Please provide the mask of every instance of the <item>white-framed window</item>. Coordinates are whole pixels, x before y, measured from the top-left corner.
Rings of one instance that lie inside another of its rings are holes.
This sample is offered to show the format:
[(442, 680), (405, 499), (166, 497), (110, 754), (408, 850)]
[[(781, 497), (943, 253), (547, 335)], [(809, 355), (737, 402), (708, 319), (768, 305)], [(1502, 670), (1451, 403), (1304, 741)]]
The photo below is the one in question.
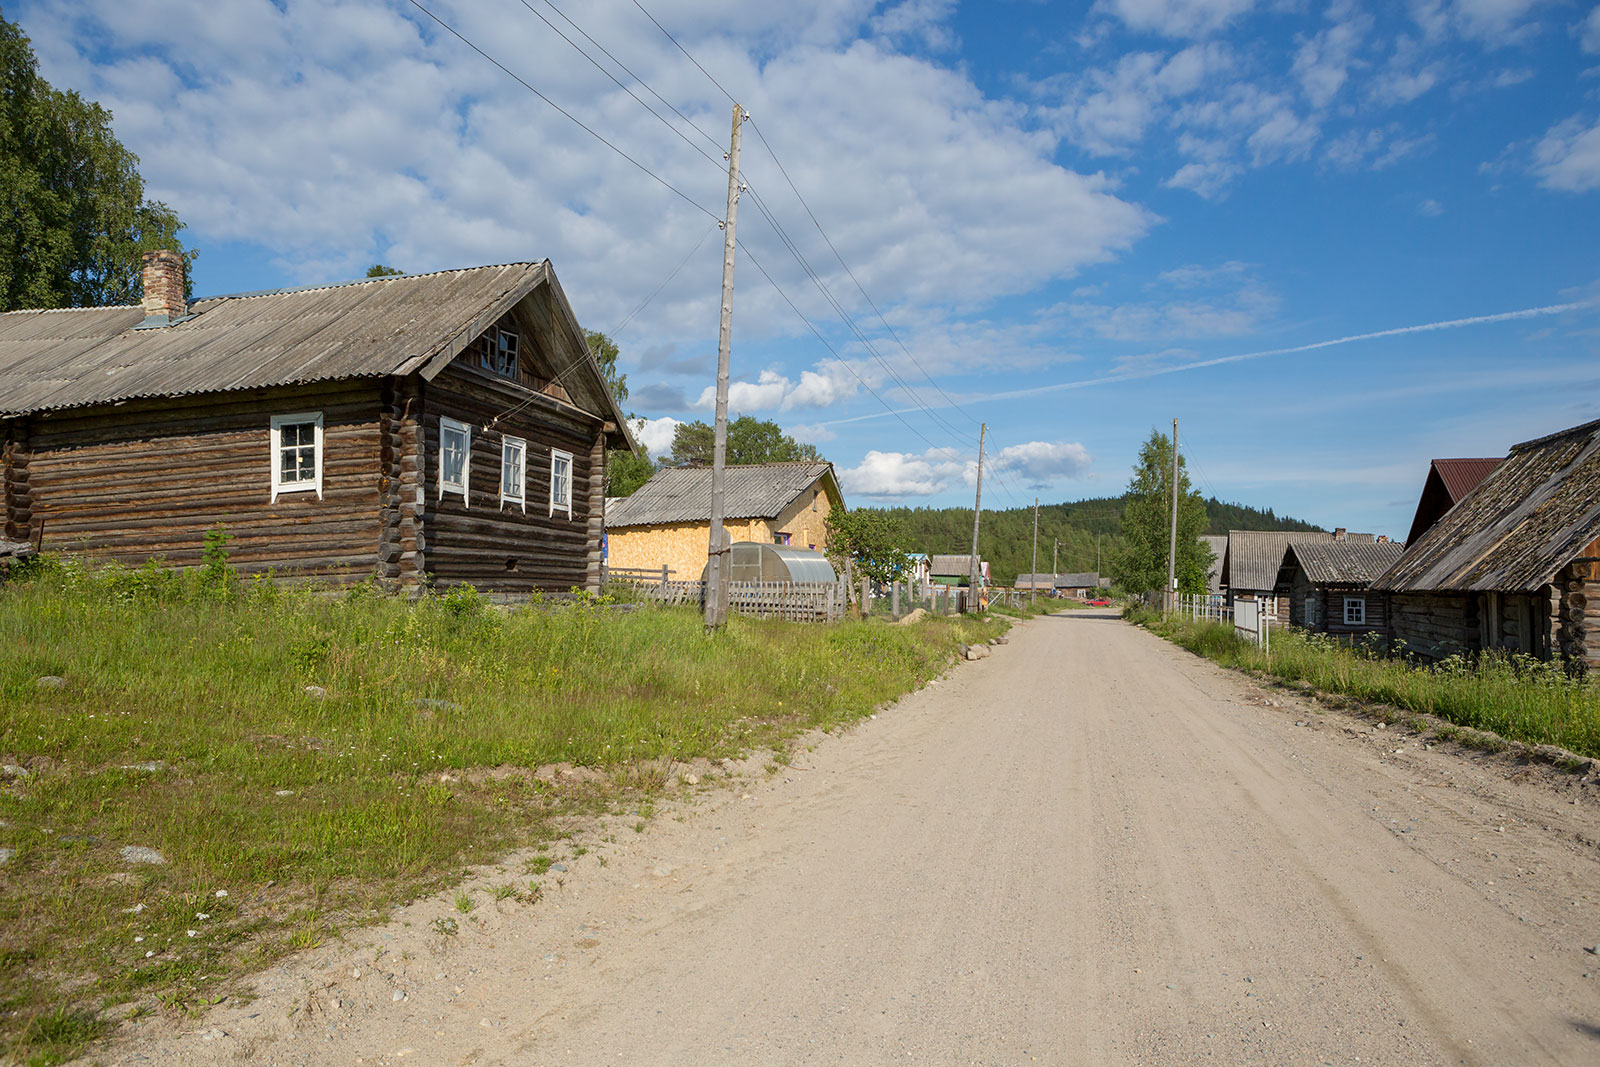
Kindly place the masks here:
[(502, 509), (507, 503), (516, 505), (522, 511), (526, 511), (525, 487), (526, 477), (526, 441), (521, 438), (506, 436), (502, 440), (502, 454), (500, 488), (500, 498)]
[(1343, 602), (1344, 624), (1349, 625), (1364, 625), (1366, 621), (1366, 602), (1364, 597), (1345, 596)]
[(1305, 624), (1308, 628), (1316, 626), (1318, 621), (1317, 616), (1317, 598), (1314, 594), (1305, 596), (1304, 601), (1304, 610)]
[(572, 508), (572, 483), (573, 457), (571, 453), (552, 449), (549, 507), (549, 514), (553, 516), (558, 511), (566, 513), (570, 519)]
[(439, 496), (441, 500), (446, 492), (458, 493), (466, 504), (468, 497), (468, 486), (470, 470), (470, 455), (472, 431), (470, 425), (445, 417), (441, 417), (439, 433)]
[(271, 501), (275, 502), (280, 493), (314, 491), (320, 500), (322, 493), (323, 417), (321, 412), (276, 415), (270, 418), (271, 470)]

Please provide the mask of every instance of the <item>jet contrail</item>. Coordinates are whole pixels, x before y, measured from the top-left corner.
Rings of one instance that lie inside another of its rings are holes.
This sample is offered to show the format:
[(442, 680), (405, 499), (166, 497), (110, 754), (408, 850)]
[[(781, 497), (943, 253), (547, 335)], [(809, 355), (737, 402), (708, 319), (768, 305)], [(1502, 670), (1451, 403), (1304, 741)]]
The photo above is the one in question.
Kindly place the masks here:
[[(1135, 370), (1099, 377), (1037, 386), (964, 398), (965, 403), (1012, 399), (1040, 394), (1156, 377), (1215, 366), (1275, 356), (1299, 353), (1357, 342), (1411, 334), (1533, 318), (1596, 307), (1600, 301), (1590, 300), (1401, 327), (1352, 335), (1295, 346), (1239, 354), (1167, 366)], [(819, 425), (838, 425), (886, 417), (889, 411), (827, 421)]]

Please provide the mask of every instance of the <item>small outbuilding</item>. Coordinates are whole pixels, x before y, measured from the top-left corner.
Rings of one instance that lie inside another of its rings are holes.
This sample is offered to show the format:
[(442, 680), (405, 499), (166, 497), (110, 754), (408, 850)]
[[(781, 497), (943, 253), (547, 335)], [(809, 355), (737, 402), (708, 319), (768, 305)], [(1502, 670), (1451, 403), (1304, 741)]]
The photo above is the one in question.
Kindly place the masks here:
[[(935, 554), (930, 557), (930, 578), (933, 583), (954, 586), (969, 584), (972, 567), (972, 556), (968, 554)], [(980, 582), (987, 584), (989, 577), (989, 561), (979, 560)]]
[(1400, 558), (1404, 546), (1391, 541), (1332, 541), (1293, 542), (1287, 547), (1282, 567), (1289, 575), (1289, 623), (1314, 632), (1355, 635), (1375, 632), (1387, 636), (1386, 595), (1369, 589), (1372, 581)]
[(1454, 506), (1373, 583), (1373, 588), (1390, 594), (1392, 634), (1412, 653), (1431, 660), (1488, 650), (1518, 651), (1544, 659), (1561, 658), (1578, 670), (1600, 666), (1600, 424), (1599, 420), (1514, 446), (1505, 460)]
[(1097, 595), (1101, 587), (1099, 574), (1093, 572), (1083, 572), (1056, 576), (1053, 583), (1057, 595), (1064, 597), (1086, 598), (1092, 595)]
[[(1227, 594), (1229, 604), (1238, 599), (1268, 600), (1268, 614), (1275, 621), (1286, 619), (1289, 613), (1289, 576), (1283, 569), (1286, 550), (1290, 545), (1333, 540), (1335, 535), (1324, 532), (1246, 531), (1229, 531), (1221, 563), (1219, 585)], [(1372, 534), (1354, 536), (1372, 541)]]
[[(729, 582), (833, 583), (838, 579), (829, 560), (820, 552), (770, 543), (745, 541), (731, 544)], [(701, 574), (702, 581), (707, 580), (708, 562)]]

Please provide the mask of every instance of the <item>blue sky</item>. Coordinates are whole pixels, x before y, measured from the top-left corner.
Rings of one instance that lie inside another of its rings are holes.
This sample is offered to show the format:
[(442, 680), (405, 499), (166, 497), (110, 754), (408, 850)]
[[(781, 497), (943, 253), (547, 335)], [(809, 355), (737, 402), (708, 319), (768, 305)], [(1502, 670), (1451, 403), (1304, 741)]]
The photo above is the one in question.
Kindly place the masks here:
[[(733, 358), (734, 411), (774, 419), (836, 462), (850, 502), (943, 505), (970, 501), (978, 421), (990, 424), (985, 503), (1012, 506), (1120, 492), (1141, 441), (1175, 417), (1199, 489), (1325, 524), (1403, 536), (1430, 457), (1500, 455), (1511, 444), (1600, 416), (1600, 8), (1590, 0), (1348, 0), (1097, 0), (1087, 3), (824, 0), (805, 5), (643, 0), (645, 6), (755, 117), (745, 136)], [(379, 259), (411, 272), (550, 257), (582, 322), (617, 334), (645, 441), (668, 441), (674, 420), (711, 417), (725, 181), (715, 141), (727, 138), (732, 104), (629, 0), (555, 5), (633, 72), (616, 76), (673, 121), (676, 133), (560, 39), (534, 10), (594, 51), (544, 0), (424, 1), (448, 23), (687, 197), (671, 193), (400, 0), (30, 1), (4, 6), (32, 37), (46, 78), (106, 104), (156, 196), (188, 221), (199, 294), (343, 280)], [(821, 281), (822, 293), (765, 219), (758, 196)], [(787, 182), (792, 179), (827, 235), (816, 229)], [(670, 100), (699, 130), (668, 113), (650, 92)]]

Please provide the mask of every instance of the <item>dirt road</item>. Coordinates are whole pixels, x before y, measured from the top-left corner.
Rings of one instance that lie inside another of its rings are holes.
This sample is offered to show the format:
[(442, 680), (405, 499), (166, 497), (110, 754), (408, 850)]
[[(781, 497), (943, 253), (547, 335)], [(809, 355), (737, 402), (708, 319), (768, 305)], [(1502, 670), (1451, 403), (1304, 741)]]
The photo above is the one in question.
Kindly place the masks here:
[(790, 767), (732, 788), (706, 789), (641, 832), (617, 821), (547, 881), (541, 903), (485, 902), (449, 937), (428, 930), (448, 902), (419, 902), (392, 924), (289, 962), (261, 978), (258, 999), (185, 1025), (145, 1021), (105, 1052), (102, 1062), (314, 1064), (1194, 1064), (1600, 1064), (1600, 929), (1600, 782), (1518, 767), (1507, 758), (1427, 748), (1396, 730), (1266, 691), (1108, 616), (1073, 613), (1029, 622), (989, 659), (966, 665), (844, 736), (823, 738)]

